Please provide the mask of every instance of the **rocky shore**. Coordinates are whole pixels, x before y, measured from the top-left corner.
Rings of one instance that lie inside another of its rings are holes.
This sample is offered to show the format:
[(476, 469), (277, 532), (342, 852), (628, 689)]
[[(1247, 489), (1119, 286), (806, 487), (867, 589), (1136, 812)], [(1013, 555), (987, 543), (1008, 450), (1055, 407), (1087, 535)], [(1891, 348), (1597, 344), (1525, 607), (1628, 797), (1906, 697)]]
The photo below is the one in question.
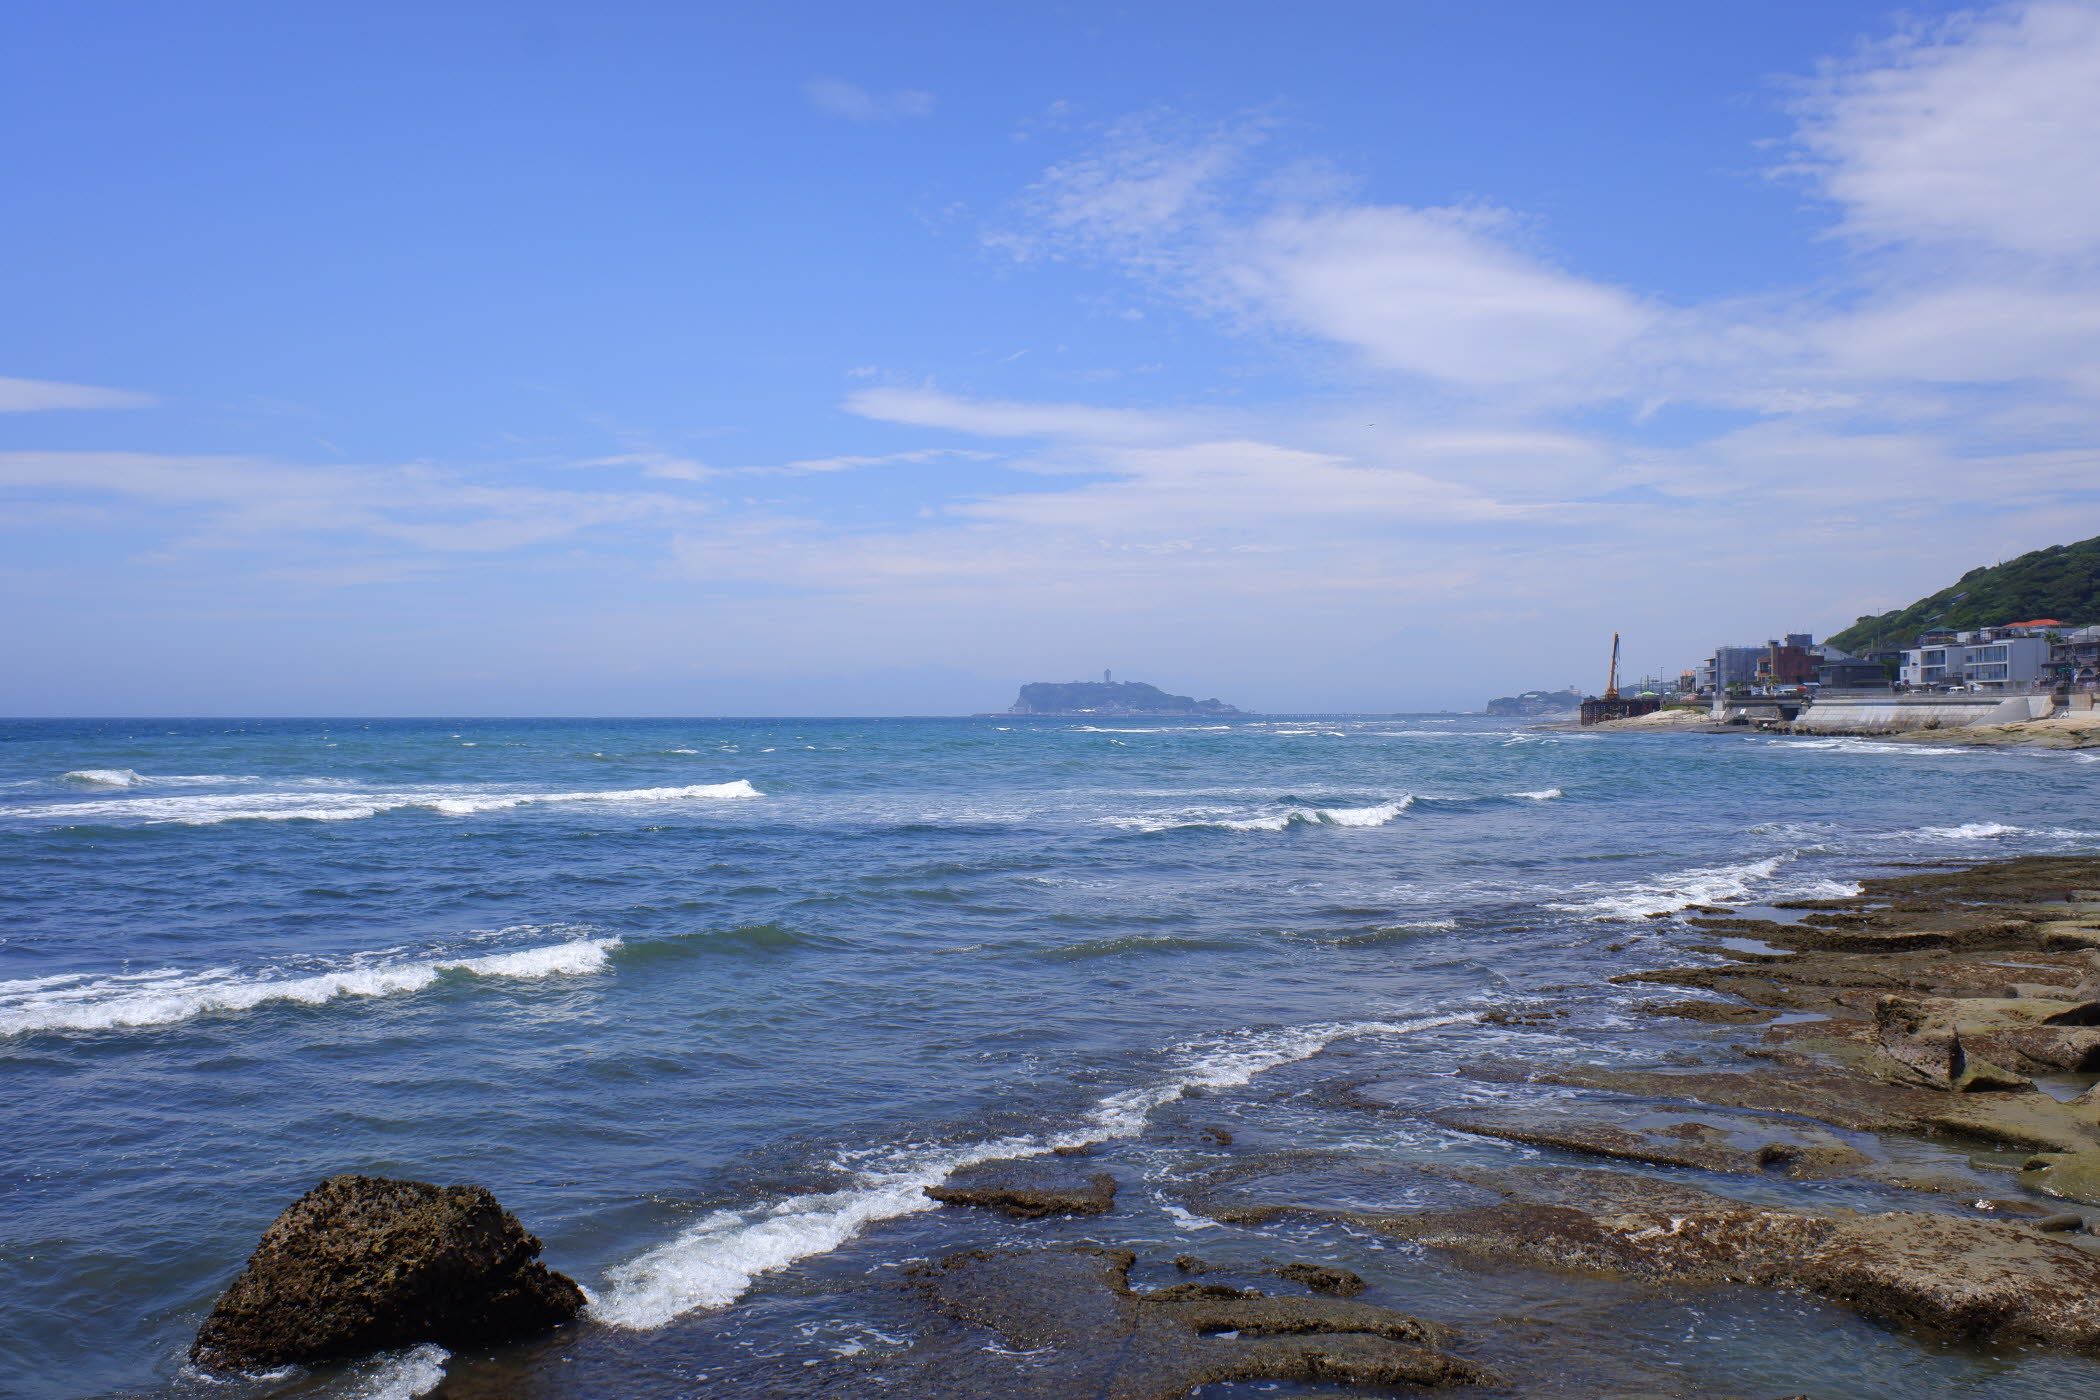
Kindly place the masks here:
[[(2100, 1352), (2100, 1241), (2086, 1227), (2100, 1209), (2100, 857), (2052, 857), (1944, 867), (1865, 880), (1860, 894), (1747, 913), (1707, 907), (1686, 922), (1703, 937), (1700, 965), (1626, 973), (1623, 984), (1669, 991), (1642, 1011), (1681, 1030), (1682, 1052), (1644, 1069), (1482, 1059), (1464, 1071), (1479, 1083), (1553, 1092), (1432, 1115), (1441, 1128), (1530, 1150), (1502, 1166), (1422, 1160), (1383, 1175), (1384, 1206), (1291, 1198), (1314, 1165), (1276, 1154), (1221, 1173), (1190, 1207), (1220, 1224), (1262, 1230), (1321, 1223), (1358, 1238), (1366, 1268), (1390, 1245), (1414, 1246), (1493, 1270), (1542, 1270), (1609, 1288), (1746, 1286), (1820, 1298), (1931, 1345), (2031, 1346)], [(1266, 1378), (1345, 1386), (1455, 1386), (1483, 1395), (1560, 1393), (1548, 1378), (1509, 1371), (1506, 1338), (1354, 1299), (1364, 1280), (1345, 1262), (1214, 1266), (1186, 1255), (1175, 1262), (1188, 1281), (1145, 1290), (1131, 1286), (1132, 1249), (1061, 1244), (955, 1255), (921, 1265), (911, 1285), (921, 1306), (999, 1344), (923, 1346), (883, 1367), (884, 1388), (910, 1395), (984, 1393), (1170, 1398), (1212, 1380)], [(1016, 1166), (1031, 1215), (1102, 1210), (1099, 1180), (1081, 1161)], [(1770, 1186), (1866, 1189), (1892, 1201), (1889, 1210), (1774, 1203)], [(1367, 1113), (1407, 1115), (1415, 1091), (1402, 1080), (1343, 1086)], [(941, 1199), (1013, 1207), (989, 1163), (972, 1169), (974, 1193), (936, 1189)], [(1548, 1012), (1504, 1018), (1513, 1027), (1552, 1025)], [(1623, 1394), (1705, 1394), (1628, 1385)], [(1092, 1229), (1114, 1239), (1113, 1214)]]
[(1851, 729), (1822, 729), (1807, 721), (1757, 731), (1745, 726), (1715, 723), (1704, 710), (1678, 708), (1660, 710), (1648, 715), (1586, 726), (1566, 722), (1538, 727), (1589, 732), (1663, 732), (1738, 735), (1755, 731), (1804, 737), (1846, 737), (1928, 745), (2068, 749), (2100, 748), (2100, 711), (2000, 724), (1955, 725), (1929, 729), (1905, 729), (1880, 732)]
[[(861, 1319), (863, 1339), (815, 1358), (782, 1347), (758, 1299), (643, 1337), (582, 1321), (532, 1350), (461, 1357), (439, 1393), (444, 1400), (711, 1393), (692, 1378), (771, 1396), (1164, 1400), (1243, 1382), (1286, 1396), (1451, 1392), (1479, 1397), (1735, 1400), (1943, 1393), (1908, 1373), (1953, 1357), (2076, 1394), (2100, 1373), (2100, 1062), (2100, 856), (1890, 867), (1848, 897), (1665, 914), (1610, 946), (1676, 951), (1673, 964), (1618, 974), (1610, 1026), (1575, 1029), (1550, 1001), (1487, 1011), (1434, 1048), (1344, 1040), (1229, 1099), (1194, 1086), (1138, 1139), (972, 1164), (926, 1190), (929, 1206), (768, 1286), (786, 1297), (825, 1298)], [(362, 1346), (430, 1340), (467, 1350), (560, 1323), (579, 1301), (573, 1285), (536, 1264), (537, 1243), (480, 1192), (341, 1178), (287, 1212), (199, 1338), (199, 1356), (221, 1365), (342, 1356)], [(374, 1262), (366, 1219), (379, 1206), (444, 1247), (404, 1240), (415, 1270)], [(363, 1272), (353, 1306), (314, 1308), (311, 1266), (354, 1253)], [(1733, 1328), (1765, 1348), (1824, 1348), (1817, 1358), (1716, 1359), (1701, 1335)], [(1855, 1357), (1895, 1340), (1906, 1350), (1873, 1384), (1849, 1375)], [(296, 1347), (279, 1337), (287, 1299), (311, 1313)], [(448, 1260), (484, 1262), (464, 1288)]]

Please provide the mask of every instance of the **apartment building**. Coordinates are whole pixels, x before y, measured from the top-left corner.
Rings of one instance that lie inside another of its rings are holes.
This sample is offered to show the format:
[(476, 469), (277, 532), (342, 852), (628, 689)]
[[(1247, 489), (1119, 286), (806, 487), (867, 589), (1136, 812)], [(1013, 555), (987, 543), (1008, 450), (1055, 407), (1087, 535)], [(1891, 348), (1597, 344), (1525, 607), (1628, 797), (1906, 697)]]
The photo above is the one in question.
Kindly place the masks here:
[(2054, 643), (2049, 635), (2024, 634), (2013, 628), (1990, 628), (1953, 634), (1929, 633), (1921, 637), (1919, 646), (1904, 650), (1901, 677), (1905, 685), (1923, 687), (1953, 686), (1968, 689), (2023, 689), (2054, 674), (2051, 665)]

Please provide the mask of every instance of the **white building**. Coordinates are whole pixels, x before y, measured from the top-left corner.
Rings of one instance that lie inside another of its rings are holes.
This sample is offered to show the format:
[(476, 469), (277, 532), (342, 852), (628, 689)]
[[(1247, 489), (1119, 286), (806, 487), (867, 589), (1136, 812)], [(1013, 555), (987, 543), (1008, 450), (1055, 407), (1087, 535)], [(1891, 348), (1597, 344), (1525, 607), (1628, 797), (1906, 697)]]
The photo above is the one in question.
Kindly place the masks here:
[(1954, 686), (1971, 690), (2022, 689), (2048, 674), (2052, 642), (2045, 636), (2000, 636), (1986, 640), (1983, 633), (1963, 633), (1945, 643), (1904, 650), (1901, 677), (1903, 684), (1917, 686)]

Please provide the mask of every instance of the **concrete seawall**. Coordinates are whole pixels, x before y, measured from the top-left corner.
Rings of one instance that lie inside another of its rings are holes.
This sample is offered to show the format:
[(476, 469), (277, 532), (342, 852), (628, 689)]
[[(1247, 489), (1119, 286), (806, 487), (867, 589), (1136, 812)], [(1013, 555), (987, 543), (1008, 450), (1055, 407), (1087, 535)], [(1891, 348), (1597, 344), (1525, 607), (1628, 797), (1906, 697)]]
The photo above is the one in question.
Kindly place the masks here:
[(2013, 723), (2048, 717), (2054, 710), (2054, 698), (2047, 694), (1969, 694), (1961, 695), (1877, 695), (1820, 697), (1800, 712), (1793, 726), (1794, 732), (1842, 734), (1855, 733), (1884, 733)]

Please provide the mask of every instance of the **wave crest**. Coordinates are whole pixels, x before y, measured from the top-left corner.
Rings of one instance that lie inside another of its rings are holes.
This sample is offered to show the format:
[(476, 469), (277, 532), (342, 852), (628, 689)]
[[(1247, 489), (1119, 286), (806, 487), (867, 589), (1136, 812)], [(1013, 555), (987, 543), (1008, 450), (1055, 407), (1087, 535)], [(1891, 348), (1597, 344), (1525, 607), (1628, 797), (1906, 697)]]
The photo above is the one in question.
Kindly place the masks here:
[(164, 969), (149, 973), (102, 976), (83, 974), (0, 983), (0, 1037), (40, 1031), (83, 1031), (168, 1025), (213, 1012), (242, 1011), (277, 1001), (318, 1005), (340, 998), (392, 995), (423, 990), (448, 973), (487, 977), (526, 978), (586, 974), (602, 970), (620, 939), (599, 937), (481, 956), (356, 965), (303, 976), (240, 975), (223, 968), (194, 972)]
[(1109, 824), (1129, 827), (1148, 833), (1183, 830), (1282, 831), (1295, 826), (1374, 827), (1388, 824), (1411, 807), (1418, 800), (1411, 794), (1386, 802), (1360, 807), (1296, 807), (1280, 813), (1244, 818), (1205, 815), (1170, 818), (1106, 818)]
[(757, 798), (765, 795), (745, 779), (721, 783), (640, 789), (546, 793), (505, 793), (432, 790), (333, 793), (322, 796), (313, 791), (200, 795), (184, 797), (150, 797), (0, 808), (0, 818), (37, 819), (60, 825), (97, 824), (110, 821), (179, 825), (211, 825), (234, 821), (343, 821), (367, 819), (389, 811), (422, 808), (449, 816), (464, 816), (541, 804), (590, 803), (634, 804)]
[[(1625, 921), (1675, 912), (1694, 905), (1739, 903), (1748, 900), (1756, 888), (1776, 880), (1783, 867), (1797, 857), (1791, 852), (1732, 866), (1701, 867), (1657, 876), (1601, 893), (1590, 899), (1544, 905), (1548, 909), (1581, 915), (1593, 921)], [(1789, 898), (1843, 898), (1859, 894), (1861, 887), (1855, 883), (1813, 878), (1788, 885), (1783, 894)], [(1768, 899), (1778, 891), (1768, 890), (1762, 892)]]
[(659, 1327), (696, 1308), (724, 1306), (738, 1298), (758, 1275), (837, 1248), (869, 1224), (938, 1208), (924, 1191), (961, 1166), (1002, 1158), (1042, 1156), (1056, 1149), (1137, 1135), (1155, 1109), (1180, 1097), (1186, 1089), (1238, 1087), (1268, 1069), (1310, 1057), (1341, 1039), (1374, 1034), (1396, 1035), (1478, 1020), (1473, 1012), (1408, 1021), (1336, 1023), (1246, 1033), (1206, 1045), (1181, 1047), (1182, 1064), (1158, 1081), (1099, 1099), (1078, 1125), (1059, 1134), (1011, 1137), (961, 1146), (911, 1146), (880, 1150), (864, 1159), (864, 1165), (838, 1164), (858, 1178), (852, 1189), (793, 1197), (743, 1208), (713, 1211), (671, 1240), (608, 1271), (606, 1288), (591, 1293), (590, 1312), (602, 1323), (640, 1331)]

